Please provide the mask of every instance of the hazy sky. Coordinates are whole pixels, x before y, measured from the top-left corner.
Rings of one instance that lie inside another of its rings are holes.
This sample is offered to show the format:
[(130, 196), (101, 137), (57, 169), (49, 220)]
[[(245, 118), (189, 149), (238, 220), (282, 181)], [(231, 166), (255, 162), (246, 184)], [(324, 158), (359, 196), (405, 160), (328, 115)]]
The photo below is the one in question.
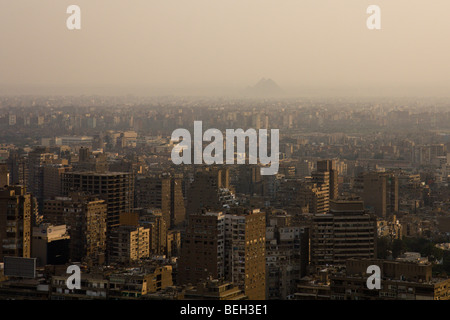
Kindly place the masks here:
[[(254, 84), (262, 77), (271, 78), (284, 88), (345, 86), (352, 88), (389, 87), (428, 88), (439, 87), (440, 92), (450, 92), (450, 0), (182, 0), (13, 0), (0, 0), (0, 94), (8, 93), (8, 87), (25, 91), (31, 87), (79, 87), (200, 88), (240, 88)], [(82, 30), (70, 32), (66, 27), (67, 7), (72, 4), (81, 6)], [(382, 30), (372, 31), (366, 28), (367, 7), (373, 3), (381, 7)]]

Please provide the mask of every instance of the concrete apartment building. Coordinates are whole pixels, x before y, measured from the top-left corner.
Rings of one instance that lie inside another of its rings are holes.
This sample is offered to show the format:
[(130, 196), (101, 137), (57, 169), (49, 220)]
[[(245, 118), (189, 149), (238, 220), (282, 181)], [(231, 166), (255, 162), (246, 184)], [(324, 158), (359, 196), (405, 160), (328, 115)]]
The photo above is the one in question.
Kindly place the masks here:
[(111, 232), (111, 238), (112, 245), (110, 259), (111, 262), (122, 263), (126, 264), (138, 261), (144, 258), (148, 258), (150, 253), (149, 248), (150, 230), (141, 226), (125, 225), (120, 225)]
[(329, 185), (329, 198), (330, 200), (334, 200), (338, 198), (339, 193), (338, 192), (338, 171), (336, 165), (336, 161), (334, 160), (319, 160), (321, 161), (317, 161), (317, 172), (312, 174), (313, 178), (316, 175), (323, 173), (328, 173)]
[(156, 208), (161, 210), (168, 229), (178, 228), (183, 226), (185, 219), (186, 212), (184, 202), (182, 186), (182, 179), (164, 175), (160, 176), (137, 177), (136, 181), (135, 192), (135, 203), (137, 208)]
[[(450, 300), (450, 279), (432, 278), (432, 267), (431, 263), (381, 260), (379, 259), (349, 259), (346, 264), (346, 269), (345, 274), (338, 274), (330, 277), (330, 298), (336, 300)], [(380, 267), (381, 271), (381, 289), (368, 289), (366, 283), (368, 275), (366, 272), (368, 265), (376, 265)]]
[(17, 185), (13, 186), (6, 186), (0, 189), (0, 262), (6, 256), (10, 256), (30, 258), (31, 254), (32, 215), (34, 211), (34, 203), (32, 195), (28, 193), (26, 187)]
[(240, 289), (231, 282), (215, 280), (206, 280), (206, 281), (198, 283), (197, 286), (191, 288), (187, 288), (184, 294), (184, 299), (189, 300), (247, 300), (247, 298), (241, 289)]
[(172, 276), (172, 266), (167, 265), (165, 266), (157, 266), (143, 270), (139, 269), (133, 269), (120, 272), (115, 272), (109, 275), (109, 290), (108, 295), (109, 299), (137, 299), (149, 294), (155, 293), (173, 285)]
[(120, 225), (112, 230), (109, 238), (111, 251), (110, 252), (110, 262), (127, 264), (132, 263), (144, 258), (148, 258), (150, 255), (150, 232), (149, 228), (145, 227), (140, 224), (139, 216), (139, 212), (132, 212), (128, 213), (122, 213), (120, 216)]
[(245, 210), (242, 212), (227, 215), (226, 219), (225, 236), (225, 272), (234, 284), (238, 285), (251, 300), (264, 300), (266, 297), (266, 285), (265, 248), (266, 244), (265, 235), (266, 221), (265, 212), (261, 212), (258, 208), (251, 210)]
[(223, 209), (223, 199), (220, 198), (220, 195), (224, 189), (229, 190), (230, 187), (229, 182), (229, 169), (220, 169), (207, 167), (200, 170), (195, 173), (194, 180), (189, 186), (187, 193), (187, 207), (186, 209), (187, 215), (192, 214), (201, 213), (202, 209), (206, 208), (210, 211), (219, 211)]
[(67, 160), (62, 159), (58, 159), (57, 155), (49, 152), (49, 148), (37, 147), (33, 151), (29, 152), (27, 160), (28, 175), (27, 180), (27, 189), (33, 196), (37, 198), (41, 206), (42, 203), (44, 188), (45, 188), (43, 176), (44, 172), (44, 166), (54, 164), (67, 164)]
[(0, 164), (0, 188), (2, 188), (10, 184), (10, 175), (9, 173), (7, 164)]
[(398, 213), (399, 199), (398, 192), (399, 184), (397, 175), (390, 173), (371, 172), (363, 174), (363, 182), (364, 190), (362, 195), (364, 200), (365, 207), (371, 210), (379, 217), (384, 218), (389, 217), (397, 213)]
[(102, 274), (86, 274), (81, 272), (81, 289), (68, 289), (66, 282), (68, 275), (52, 276), (49, 289), (49, 300), (105, 300), (108, 298), (109, 282), (108, 280), (104, 278)]
[(70, 237), (70, 257), (72, 261), (82, 261), (89, 260), (95, 263), (103, 263), (105, 259), (105, 254), (107, 239), (107, 205), (105, 201), (96, 197), (74, 192), (70, 193), (70, 197), (57, 197), (54, 199), (44, 201), (44, 220), (55, 225), (66, 225), (68, 229)]
[(309, 258), (309, 228), (291, 225), (291, 216), (281, 212), (278, 212), (267, 217), (268, 223), (266, 229), (266, 252), (267, 282), (266, 286), (268, 299), (285, 299), (296, 292), (297, 285), (301, 278), (306, 275)]
[(376, 258), (376, 242), (377, 228), (375, 216), (365, 212), (363, 201), (342, 201), (330, 201), (330, 214), (317, 214), (313, 217), (313, 221), (311, 231), (311, 263), (313, 266), (334, 265), (345, 264), (345, 261), (350, 258)]
[(303, 207), (307, 207), (310, 213), (319, 214), (327, 214), (329, 211), (329, 189), (328, 185), (319, 185), (315, 183), (308, 183), (299, 190), (298, 197), (299, 202)]
[(17, 184), (26, 186), (28, 178), (28, 166), (27, 159), (23, 156), (19, 155), (17, 152), (11, 152), (6, 162), (8, 170), (9, 176), (9, 184)]
[(189, 283), (194, 284), (210, 278), (227, 280), (241, 288), (249, 299), (265, 299), (266, 292), (265, 249), (265, 213), (256, 210), (242, 210), (238, 212), (227, 214), (220, 212), (207, 212), (203, 214), (194, 214), (190, 216), (185, 240), (183, 244), (181, 257), (179, 261), (179, 284), (185, 284)]
[(134, 206), (134, 179), (132, 173), (116, 172), (101, 173), (93, 172), (69, 172), (63, 174), (62, 183), (63, 195), (68, 196), (70, 192), (78, 191), (97, 196), (105, 201), (107, 205), (107, 234), (113, 229), (112, 228), (119, 225), (120, 212), (131, 212)]
[(296, 200), (303, 206), (308, 208), (310, 213), (319, 214), (325, 214), (329, 212), (330, 206), (330, 200), (335, 200), (338, 196), (338, 174), (334, 160), (323, 160), (317, 162), (317, 170), (312, 172), (311, 175), (306, 177), (306, 184), (301, 187)]
[(32, 257), (37, 258), (37, 266), (39, 267), (47, 265), (62, 265), (69, 261), (69, 251), (70, 237), (66, 225), (60, 225), (56, 226), (46, 223), (45, 223), (33, 228), (32, 239)]
[(44, 200), (46, 199), (50, 199), (57, 196), (61, 196), (62, 192), (61, 179), (63, 174), (72, 170), (72, 166), (64, 164), (50, 164), (43, 166), (43, 186), (44, 186), (42, 195)]
[(225, 277), (224, 269), (225, 249), (225, 215), (221, 212), (208, 212), (204, 214), (190, 214), (188, 224), (186, 231), (181, 250), (181, 256), (179, 260), (178, 275), (178, 280), (179, 284), (190, 284), (194, 285), (201, 281), (209, 278), (220, 279)]
[(166, 222), (162, 215), (161, 209), (138, 209), (134, 211), (139, 213), (138, 224), (148, 229), (149, 231), (149, 249), (151, 255), (163, 255), (168, 253), (168, 236), (169, 232), (167, 228)]

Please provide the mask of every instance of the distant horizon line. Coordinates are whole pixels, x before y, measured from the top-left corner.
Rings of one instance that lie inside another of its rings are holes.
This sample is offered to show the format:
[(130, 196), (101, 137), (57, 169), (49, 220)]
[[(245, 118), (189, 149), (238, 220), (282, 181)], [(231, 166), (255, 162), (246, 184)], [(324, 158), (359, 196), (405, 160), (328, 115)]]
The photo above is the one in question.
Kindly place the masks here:
[(450, 98), (450, 86), (413, 85), (367, 86), (341, 85), (337, 86), (327, 85), (289, 85), (279, 86), (284, 92), (275, 94), (245, 94), (246, 88), (255, 88), (251, 86), (231, 85), (116, 85), (35, 85), (20, 85), (0, 84), (0, 96), (118, 96), (125, 96), (129, 95), (138, 97), (187, 96), (221, 97), (246, 98), (297, 98), (313, 96), (335, 97), (390, 97), (427, 98), (431, 97), (442, 98)]

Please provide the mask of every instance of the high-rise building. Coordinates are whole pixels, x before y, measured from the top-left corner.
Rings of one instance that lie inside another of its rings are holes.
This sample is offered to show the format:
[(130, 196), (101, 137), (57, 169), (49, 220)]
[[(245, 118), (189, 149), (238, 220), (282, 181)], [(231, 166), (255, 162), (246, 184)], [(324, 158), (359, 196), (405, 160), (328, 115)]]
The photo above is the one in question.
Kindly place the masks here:
[(132, 173), (116, 172), (103, 173), (91, 172), (68, 172), (63, 174), (62, 183), (63, 195), (69, 195), (69, 193), (78, 191), (97, 196), (105, 201), (107, 205), (107, 235), (112, 228), (119, 225), (120, 213), (127, 212), (131, 212), (134, 206), (134, 181)]
[(149, 246), (150, 236), (150, 229), (138, 225), (124, 224), (113, 229), (111, 233), (111, 238), (112, 246), (110, 258), (110, 262), (123, 263), (129, 263), (138, 261), (143, 258), (148, 258), (150, 254)]
[(331, 201), (330, 194), (330, 172), (326, 171), (322, 172), (318, 171), (314, 171), (313, 173), (312, 171), (311, 177), (309, 181), (312, 184), (314, 184), (319, 187), (322, 191), (326, 191), (328, 194), (328, 199), (330, 199)]
[(101, 173), (108, 172), (108, 164), (106, 155), (104, 153), (100, 152), (95, 153), (91, 152), (89, 148), (85, 147), (81, 147), (79, 150), (78, 162), (74, 164), (74, 171), (91, 171)]
[(204, 207), (211, 211), (219, 211), (223, 209), (223, 203), (220, 196), (222, 190), (230, 188), (229, 183), (229, 169), (225, 168), (226, 169), (209, 168), (209, 167), (196, 172), (194, 179), (188, 190), (187, 202), (188, 200), (187, 209), (187, 215), (200, 213)]
[(34, 204), (32, 195), (27, 192), (24, 186), (14, 185), (16, 186), (8, 186), (0, 189), (0, 262), (6, 256), (11, 256), (29, 258), (31, 257), (31, 233), (32, 224), (31, 220), (34, 209)]
[(207, 212), (203, 214), (190, 214), (187, 229), (182, 243), (181, 256), (179, 260), (178, 275), (178, 281), (181, 285), (190, 283), (194, 285), (200, 281), (209, 278), (220, 279), (225, 277), (224, 271), (225, 247), (225, 215), (221, 212)]
[(329, 192), (328, 188), (324, 188), (315, 183), (308, 183), (301, 188), (298, 193), (296, 201), (303, 207), (308, 207), (310, 213), (319, 214), (325, 214), (329, 212)]
[(81, 193), (71, 193), (69, 197), (57, 197), (54, 199), (44, 201), (44, 220), (55, 225), (62, 224), (67, 226), (70, 237), (70, 257), (72, 261), (87, 261), (98, 264), (103, 264), (105, 257), (104, 258), (107, 242), (106, 228), (107, 206), (105, 200), (97, 198), (93, 196), (88, 196)]
[(151, 255), (163, 255), (168, 253), (168, 229), (165, 220), (162, 215), (162, 212), (158, 209), (140, 209), (139, 222), (138, 220), (139, 225), (144, 227), (149, 230), (149, 251)]
[(387, 173), (372, 172), (363, 174), (363, 184), (364, 186), (363, 197), (366, 208), (372, 210), (379, 217), (385, 218), (388, 216), (392, 216), (398, 212), (399, 199), (398, 194), (398, 177), (392, 173)]
[(171, 230), (167, 232), (166, 256), (169, 258), (173, 257), (177, 257), (180, 255), (181, 251), (181, 232), (178, 230)]
[(8, 171), (10, 175), (9, 180), (10, 178), (10, 184), (15, 185), (13, 184), (23, 185), (27, 185), (28, 177), (28, 168), (27, 159), (23, 156), (19, 155), (17, 152), (11, 152), (8, 158), (6, 164), (7, 162)]
[(335, 160), (320, 160), (322, 161), (317, 161), (317, 173), (323, 173), (328, 172), (329, 178), (329, 198), (330, 200), (334, 200), (338, 198), (339, 193), (338, 192), (339, 185), (338, 180), (338, 171), (336, 167), (336, 163)]
[(33, 228), (32, 241), (32, 257), (37, 258), (37, 266), (54, 265), (63, 265), (69, 261), (69, 249), (70, 237), (66, 225), (60, 225), (56, 226), (45, 223)]
[[(300, 264), (298, 260), (296, 264), (295, 259), (291, 259), (291, 252), (285, 252), (280, 245), (280, 234), (286, 226), (280, 226), (275, 222), (279, 219), (269, 219), (270, 225), (266, 227), (266, 264), (268, 273), (267, 282), (268, 299), (281, 299), (285, 299), (288, 294), (290, 288), (287, 288), (286, 283), (293, 283), (294, 274), (297, 274), (297, 278), (299, 279), (299, 268)], [(295, 237), (296, 230), (292, 229), (295, 241), (299, 241), (299, 237)], [(294, 248), (300, 252), (300, 245)], [(289, 277), (286, 275), (288, 274), (287, 269), (289, 269)], [(300, 256), (300, 253), (295, 256)]]
[(243, 166), (239, 166), (238, 170), (238, 174), (236, 176), (236, 180), (233, 182), (236, 187), (236, 193), (239, 193), (252, 195), (256, 194), (258, 195), (262, 195), (263, 189), (262, 177), (260, 173), (261, 170), (259, 166), (255, 165), (247, 165)]
[(61, 179), (63, 174), (72, 170), (72, 168), (70, 165), (56, 164), (52, 164), (43, 166), (43, 189), (42, 193), (43, 199), (50, 199), (54, 197), (61, 196), (62, 194)]
[(183, 182), (182, 178), (176, 178), (171, 179), (171, 197), (170, 201), (171, 207), (170, 206), (171, 214), (170, 229), (184, 227), (185, 222), (186, 218), (186, 211), (184, 199), (183, 188)]
[[(37, 199), (41, 208), (43, 202), (44, 196), (43, 197), (44, 187), (44, 165), (53, 164), (60, 162), (56, 154), (50, 153), (48, 148), (39, 147), (31, 151), (28, 155), (27, 163), (28, 169), (27, 190)], [(68, 160), (64, 160), (66, 165)]]
[(248, 298), (254, 300), (265, 299), (266, 295), (265, 238), (265, 213), (256, 210), (241, 210), (234, 213), (226, 214), (219, 212), (208, 212), (201, 214), (192, 214), (189, 218), (189, 222), (185, 238), (182, 244), (182, 253), (179, 263), (179, 282), (196, 284), (200, 281), (210, 278), (229, 280), (243, 290)]
[(258, 208), (251, 210), (244, 210), (243, 211), (225, 215), (225, 269), (226, 279), (231, 281), (240, 288), (250, 300), (264, 300), (266, 297), (266, 254), (265, 250), (266, 244), (266, 221), (265, 212), (261, 212)]
[(170, 200), (171, 196), (170, 191), (170, 179), (152, 176), (146, 177), (137, 177), (135, 184), (135, 203), (137, 208), (156, 208), (161, 210), (164, 219), (165, 219), (167, 226), (170, 226)]
[(296, 292), (300, 279), (306, 275), (307, 268), (309, 261), (309, 229), (305, 226), (298, 226), (291, 223), (292, 217), (282, 210), (278, 210), (267, 215), (266, 239), (267, 295), (267, 299), (285, 299)]
[(140, 177), (136, 178), (135, 191), (135, 203), (137, 208), (156, 208), (161, 210), (167, 226), (170, 229), (182, 227), (184, 223), (186, 212), (184, 204), (184, 200), (182, 186), (182, 180), (178, 178), (166, 176)]
[(0, 164), (0, 188), (4, 187), (10, 184), (9, 179), (9, 173), (8, 169), (7, 164)]
[(345, 264), (346, 259), (353, 258), (376, 258), (376, 238), (377, 234), (376, 217), (364, 211), (364, 205), (362, 201), (353, 201), (343, 200), (341, 201), (330, 201), (330, 214), (318, 214), (314, 216), (311, 232), (311, 263), (313, 266), (334, 265), (340, 265)]

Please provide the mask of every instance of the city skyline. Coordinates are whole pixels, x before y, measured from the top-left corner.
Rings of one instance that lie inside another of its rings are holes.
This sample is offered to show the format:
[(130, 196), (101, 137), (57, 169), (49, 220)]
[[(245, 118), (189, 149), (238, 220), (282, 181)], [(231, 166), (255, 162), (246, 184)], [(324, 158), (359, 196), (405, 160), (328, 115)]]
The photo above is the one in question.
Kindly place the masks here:
[[(0, 1), (0, 301), (21, 300), (77, 300), (144, 301), (144, 313), (152, 316), (153, 305), (167, 317), (185, 315), (213, 316), (234, 315), (282, 316), (292, 305), (297, 313), (306, 300), (450, 300), (450, 62), (449, 0), (283, 0), (110, 0)], [(316, 310), (335, 313), (339, 310), (307, 303)]]

